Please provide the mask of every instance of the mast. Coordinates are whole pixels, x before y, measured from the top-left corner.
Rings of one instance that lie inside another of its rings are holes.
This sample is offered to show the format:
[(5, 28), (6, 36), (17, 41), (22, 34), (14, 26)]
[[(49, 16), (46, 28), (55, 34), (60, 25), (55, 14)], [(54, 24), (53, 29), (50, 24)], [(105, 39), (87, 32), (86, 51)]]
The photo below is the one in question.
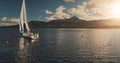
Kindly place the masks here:
[[(25, 0), (23, 0), (22, 5), (20, 17), (20, 22), (21, 28), (21, 32), (24, 32), (25, 29), (23, 28), (26, 28), (27, 31), (30, 31), (30, 29), (28, 25), (27, 19), (26, 10)], [(24, 26), (25, 23), (25, 27)]]

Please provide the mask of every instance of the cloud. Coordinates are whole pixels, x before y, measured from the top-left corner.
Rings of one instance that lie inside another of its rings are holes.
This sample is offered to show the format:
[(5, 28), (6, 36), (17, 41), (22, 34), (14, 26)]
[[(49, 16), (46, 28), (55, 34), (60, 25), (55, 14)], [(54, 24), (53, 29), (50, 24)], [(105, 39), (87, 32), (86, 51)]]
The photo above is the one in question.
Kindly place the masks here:
[(65, 2), (70, 3), (74, 3), (76, 1), (74, 0), (64, 0)]
[(19, 19), (13, 17), (11, 18), (3, 17), (0, 19), (4, 22), (14, 23), (18, 23), (19, 21)]
[(56, 19), (52, 16), (48, 17), (44, 17), (49, 21), (52, 20), (54, 20)]
[(114, 4), (118, 4), (119, 1), (120, 3), (120, 0), (90, 0), (88, 1), (81, 2), (83, 3), (76, 6), (77, 7), (67, 9), (68, 13), (74, 15), (78, 16), (78, 17), (86, 19), (89, 18), (90, 19), (91, 17), (91, 20), (98, 19), (103, 19), (107, 18), (105, 19), (112, 18), (116, 15), (112, 14), (114, 11), (112, 11), (112, 7)]
[(83, 16), (87, 15), (87, 11), (84, 6), (80, 5), (79, 5), (75, 8), (68, 9), (68, 13), (82, 17)]
[[(115, 16), (116, 12), (112, 10), (112, 7), (115, 5), (119, 4), (120, 6), (120, 0), (86, 0), (88, 1), (84, 1), (76, 6), (72, 8), (67, 8), (64, 6), (60, 6), (57, 8), (56, 8), (54, 12), (52, 12), (48, 10), (46, 10), (46, 14), (52, 15), (48, 17), (45, 18), (48, 20), (60, 19), (64, 19), (68, 17), (75, 16), (77, 16), (81, 18), (82, 19), (88, 20), (89, 18), (89, 20), (104, 19), (113, 18), (118, 16)], [(75, 2), (75, 0), (63, 0), (66, 2)]]
[[(58, 9), (57, 7), (54, 13), (53, 11), (52, 14), (50, 17), (46, 17), (46, 18), (48, 21), (58, 19), (64, 19), (70, 17), (68, 16), (71, 16), (63, 11), (67, 9), (67, 8), (63, 6), (59, 6)], [(47, 14), (51, 14), (51, 13), (45, 13)], [(47, 10), (50, 12), (52, 11)]]
[(54, 13), (48, 10), (45, 10), (45, 13), (48, 14), (52, 14)]

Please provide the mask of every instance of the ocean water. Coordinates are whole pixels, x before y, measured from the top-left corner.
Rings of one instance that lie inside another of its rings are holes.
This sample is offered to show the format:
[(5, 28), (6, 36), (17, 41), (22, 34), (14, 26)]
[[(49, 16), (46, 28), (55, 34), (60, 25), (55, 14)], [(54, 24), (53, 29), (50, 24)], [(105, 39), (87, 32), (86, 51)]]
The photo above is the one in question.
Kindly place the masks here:
[(40, 39), (36, 41), (32, 40), (28, 40), (20, 36), (18, 29), (2, 28), (0, 30), (0, 63), (120, 63), (120, 29), (83, 29), (75, 28), (77, 29), (62, 28), (56, 29), (58, 28), (41, 28), (33, 29), (34, 33), (36, 30), (40, 35)]

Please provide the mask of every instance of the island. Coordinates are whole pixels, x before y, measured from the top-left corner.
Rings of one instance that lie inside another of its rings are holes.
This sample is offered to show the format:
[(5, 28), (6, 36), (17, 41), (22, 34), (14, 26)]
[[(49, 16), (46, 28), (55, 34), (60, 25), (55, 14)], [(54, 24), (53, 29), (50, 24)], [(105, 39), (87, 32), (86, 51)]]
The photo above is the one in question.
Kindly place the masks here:
[[(64, 19), (52, 20), (48, 22), (44, 21), (36, 21), (32, 20), (34, 21), (29, 21), (29, 23), (27, 24), (29, 24), (31, 28), (120, 28), (120, 19), (111, 19), (97, 20), (88, 20), (90, 21), (79, 19), (78, 17), (74, 16), (68, 19)], [(16, 25), (11, 25), (13, 26), (0, 26), (0, 28), (17, 28), (20, 26)]]

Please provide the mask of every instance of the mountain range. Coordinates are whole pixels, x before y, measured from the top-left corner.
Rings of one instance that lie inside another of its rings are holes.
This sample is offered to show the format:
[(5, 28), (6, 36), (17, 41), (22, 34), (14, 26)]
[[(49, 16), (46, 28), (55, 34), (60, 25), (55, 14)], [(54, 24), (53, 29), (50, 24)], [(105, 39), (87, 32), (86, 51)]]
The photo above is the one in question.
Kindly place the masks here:
[[(112, 19), (98, 20), (93, 20), (89, 21), (80, 19), (78, 17), (74, 16), (68, 19), (64, 19), (54, 20), (48, 22), (40, 21), (30, 21), (29, 23), (30, 27), (35, 28), (120, 28), (120, 19)], [(17, 25), (13, 25), (15, 26), (3, 26), (6, 27), (15, 28), (19, 26)]]

